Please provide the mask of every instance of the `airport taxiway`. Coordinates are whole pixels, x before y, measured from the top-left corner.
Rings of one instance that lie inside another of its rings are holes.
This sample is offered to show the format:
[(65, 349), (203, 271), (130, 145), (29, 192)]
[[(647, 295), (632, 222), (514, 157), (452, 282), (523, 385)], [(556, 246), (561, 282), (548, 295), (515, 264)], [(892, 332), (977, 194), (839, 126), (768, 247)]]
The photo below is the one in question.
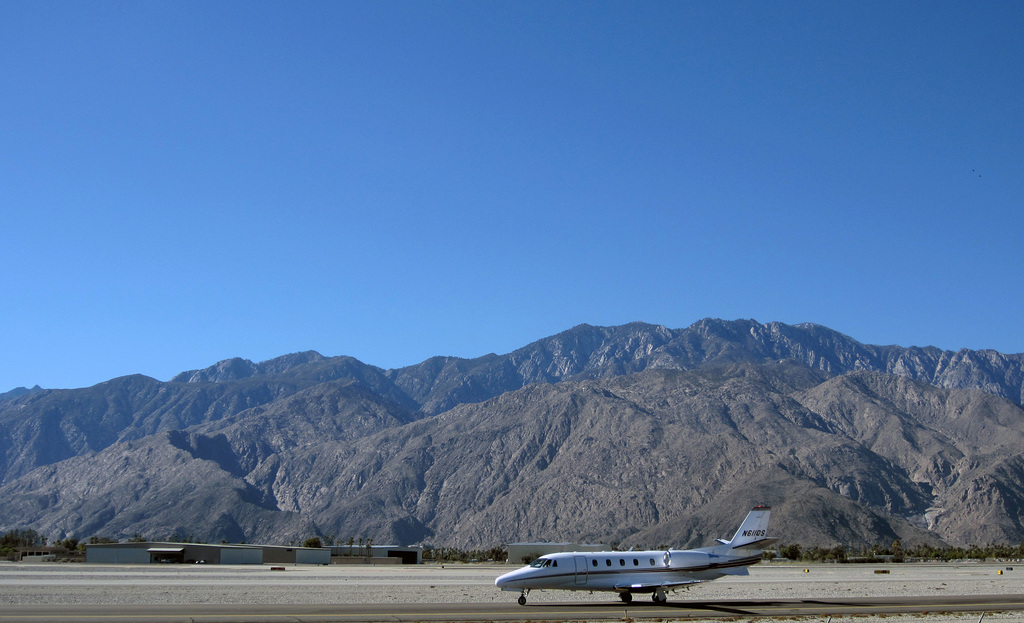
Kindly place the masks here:
[[(141, 623), (149, 621), (223, 623), (241, 621), (259, 623), (297, 622), (376, 623), (391, 621), (619, 621), (626, 620), (693, 621), (779, 619), (829, 617), (837, 623), (848, 617), (858, 622), (872, 621), (871, 614), (889, 623), (901, 620), (898, 615), (911, 615), (914, 621), (974, 621), (980, 618), (990, 621), (1006, 620), (1019, 621), (1024, 607), (1024, 596), (946, 596), (939, 598), (792, 600), (685, 601), (662, 605), (635, 603), (628, 606), (612, 601), (588, 603), (540, 603), (524, 607), (513, 604), (450, 603), (446, 604), (341, 604), (310, 606), (297, 604), (277, 605), (260, 604), (116, 605), (6, 606), (0, 613), (0, 621), (13, 621), (95, 623), (106, 621)], [(925, 612), (940, 613), (928, 617)]]
[(910, 565), (757, 565), (747, 577), (729, 577), (670, 594), (669, 604), (659, 607), (640, 594), (628, 607), (608, 593), (533, 591), (525, 608), (514, 603), (518, 593), (497, 591), (492, 581), (509, 567), (501, 565), (339, 566), (289, 566), (278, 572), (264, 566), (24, 564), (0, 564), (0, 623), (19, 621), (197, 621), (345, 621), (566, 621), (644, 619), (707, 621), (724, 618), (747, 621), (767, 617), (801, 617), (807, 621), (855, 622), (976, 623), (983, 613), (985, 622), (1024, 620), (1024, 565), (1015, 571), (1012, 564)]

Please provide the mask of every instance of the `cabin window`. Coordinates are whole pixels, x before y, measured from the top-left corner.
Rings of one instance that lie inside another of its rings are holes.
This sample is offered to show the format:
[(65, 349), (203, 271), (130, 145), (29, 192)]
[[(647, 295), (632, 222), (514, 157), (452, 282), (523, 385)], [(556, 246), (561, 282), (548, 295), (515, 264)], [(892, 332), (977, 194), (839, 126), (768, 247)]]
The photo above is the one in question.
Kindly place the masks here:
[(598, 565), (598, 561), (595, 559), (593, 559), (592, 562), (594, 567), (597, 567)]
[(655, 564), (655, 562), (653, 558), (650, 558), (649, 561), (650, 566), (654, 566)]
[(611, 566), (611, 564), (612, 564), (610, 559), (606, 559), (606, 566)]
[(619, 559), (620, 566), (625, 566), (625, 560), (623, 559)]
[(634, 566), (639, 566), (639, 564), (638, 559), (633, 559), (633, 562)]

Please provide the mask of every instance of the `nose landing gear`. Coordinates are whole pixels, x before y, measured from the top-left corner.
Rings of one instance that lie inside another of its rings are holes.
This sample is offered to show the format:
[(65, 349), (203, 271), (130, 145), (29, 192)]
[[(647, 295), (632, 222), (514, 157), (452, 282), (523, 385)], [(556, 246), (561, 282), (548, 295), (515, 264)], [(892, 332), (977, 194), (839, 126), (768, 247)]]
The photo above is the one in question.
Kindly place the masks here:
[(529, 591), (528, 589), (524, 589), (520, 596), (518, 597), (517, 601), (520, 606), (525, 606), (527, 602), (526, 596)]

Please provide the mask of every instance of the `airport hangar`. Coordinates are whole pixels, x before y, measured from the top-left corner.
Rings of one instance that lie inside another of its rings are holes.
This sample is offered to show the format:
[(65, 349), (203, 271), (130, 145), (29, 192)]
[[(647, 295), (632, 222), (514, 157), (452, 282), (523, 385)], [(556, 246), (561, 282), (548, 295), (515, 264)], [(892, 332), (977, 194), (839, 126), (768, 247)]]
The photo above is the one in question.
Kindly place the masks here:
[(601, 544), (551, 543), (546, 542), (534, 542), (530, 543), (508, 543), (508, 552), (507, 563), (517, 563), (528, 564), (543, 555), (562, 552), (593, 552), (608, 551), (609, 546)]
[(210, 564), (300, 564), (327, 565), (333, 563), (358, 562), (365, 564), (415, 564), (422, 562), (422, 551), (418, 548), (390, 546), (372, 546), (366, 556), (345, 556), (347, 547), (310, 548), (306, 547), (239, 544), (205, 544), (162, 542), (132, 542), (124, 543), (86, 544), (85, 563), (106, 564), (205, 563)]

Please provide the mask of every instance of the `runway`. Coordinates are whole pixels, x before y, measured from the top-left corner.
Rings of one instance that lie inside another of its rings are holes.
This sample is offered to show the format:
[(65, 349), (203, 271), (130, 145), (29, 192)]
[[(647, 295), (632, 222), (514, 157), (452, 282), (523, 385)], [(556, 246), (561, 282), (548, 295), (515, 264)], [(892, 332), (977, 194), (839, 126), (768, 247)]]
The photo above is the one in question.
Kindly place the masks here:
[(1006, 623), (1024, 620), (1024, 570), (1005, 563), (869, 565), (757, 565), (748, 576), (729, 577), (670, 594), (667, 605), (655, 605), (647, 595), (639, 595), (627, 606), (609, 593), (532, 591), (525, 607), (516, 603), (517, 593), (497, 591), (493, 579), (508, 569), (505, 565), (290, 566), (283, 570), (266, 566), (26, 564), (0, 562), (0, 623), (62, 621), (86, 623), (152, 621), (258, 622), (513, 621), (711, 621), (731, 618), (745, 622), (765, 618), (802, 617), (808, 623), (824, 623), (830, 615), (835, 623), (978, 623), (981, 613), (986, 613), (984, 623)]
[(619, 602), (571, 603), (539, 603), (522, 606), (513, 603), (379, 604), (276, 605), (268, 604), (237, 605), (225, 604), (101, 605), (25, 605), (5, 606), (0, 614), (0, 623), (26, 622), (39, 623), (116, 621), (120, 623), (142, 623), (147, 621), (217, 623), (253, 622), (257, 623), (302, 622), (376, 623), (387, 621), (532, 621), (683, 620), (746, 617), (801, 617), (885, 615), (918, 615), (922, 613), (989, 613), (1013, 611), (1024, 612), (1024, 595), (950, 596), (934, 598), (912, 597), (885, 598), (694, 601), (681, 600), (663, 605), (635, 602), (627, 606)]

